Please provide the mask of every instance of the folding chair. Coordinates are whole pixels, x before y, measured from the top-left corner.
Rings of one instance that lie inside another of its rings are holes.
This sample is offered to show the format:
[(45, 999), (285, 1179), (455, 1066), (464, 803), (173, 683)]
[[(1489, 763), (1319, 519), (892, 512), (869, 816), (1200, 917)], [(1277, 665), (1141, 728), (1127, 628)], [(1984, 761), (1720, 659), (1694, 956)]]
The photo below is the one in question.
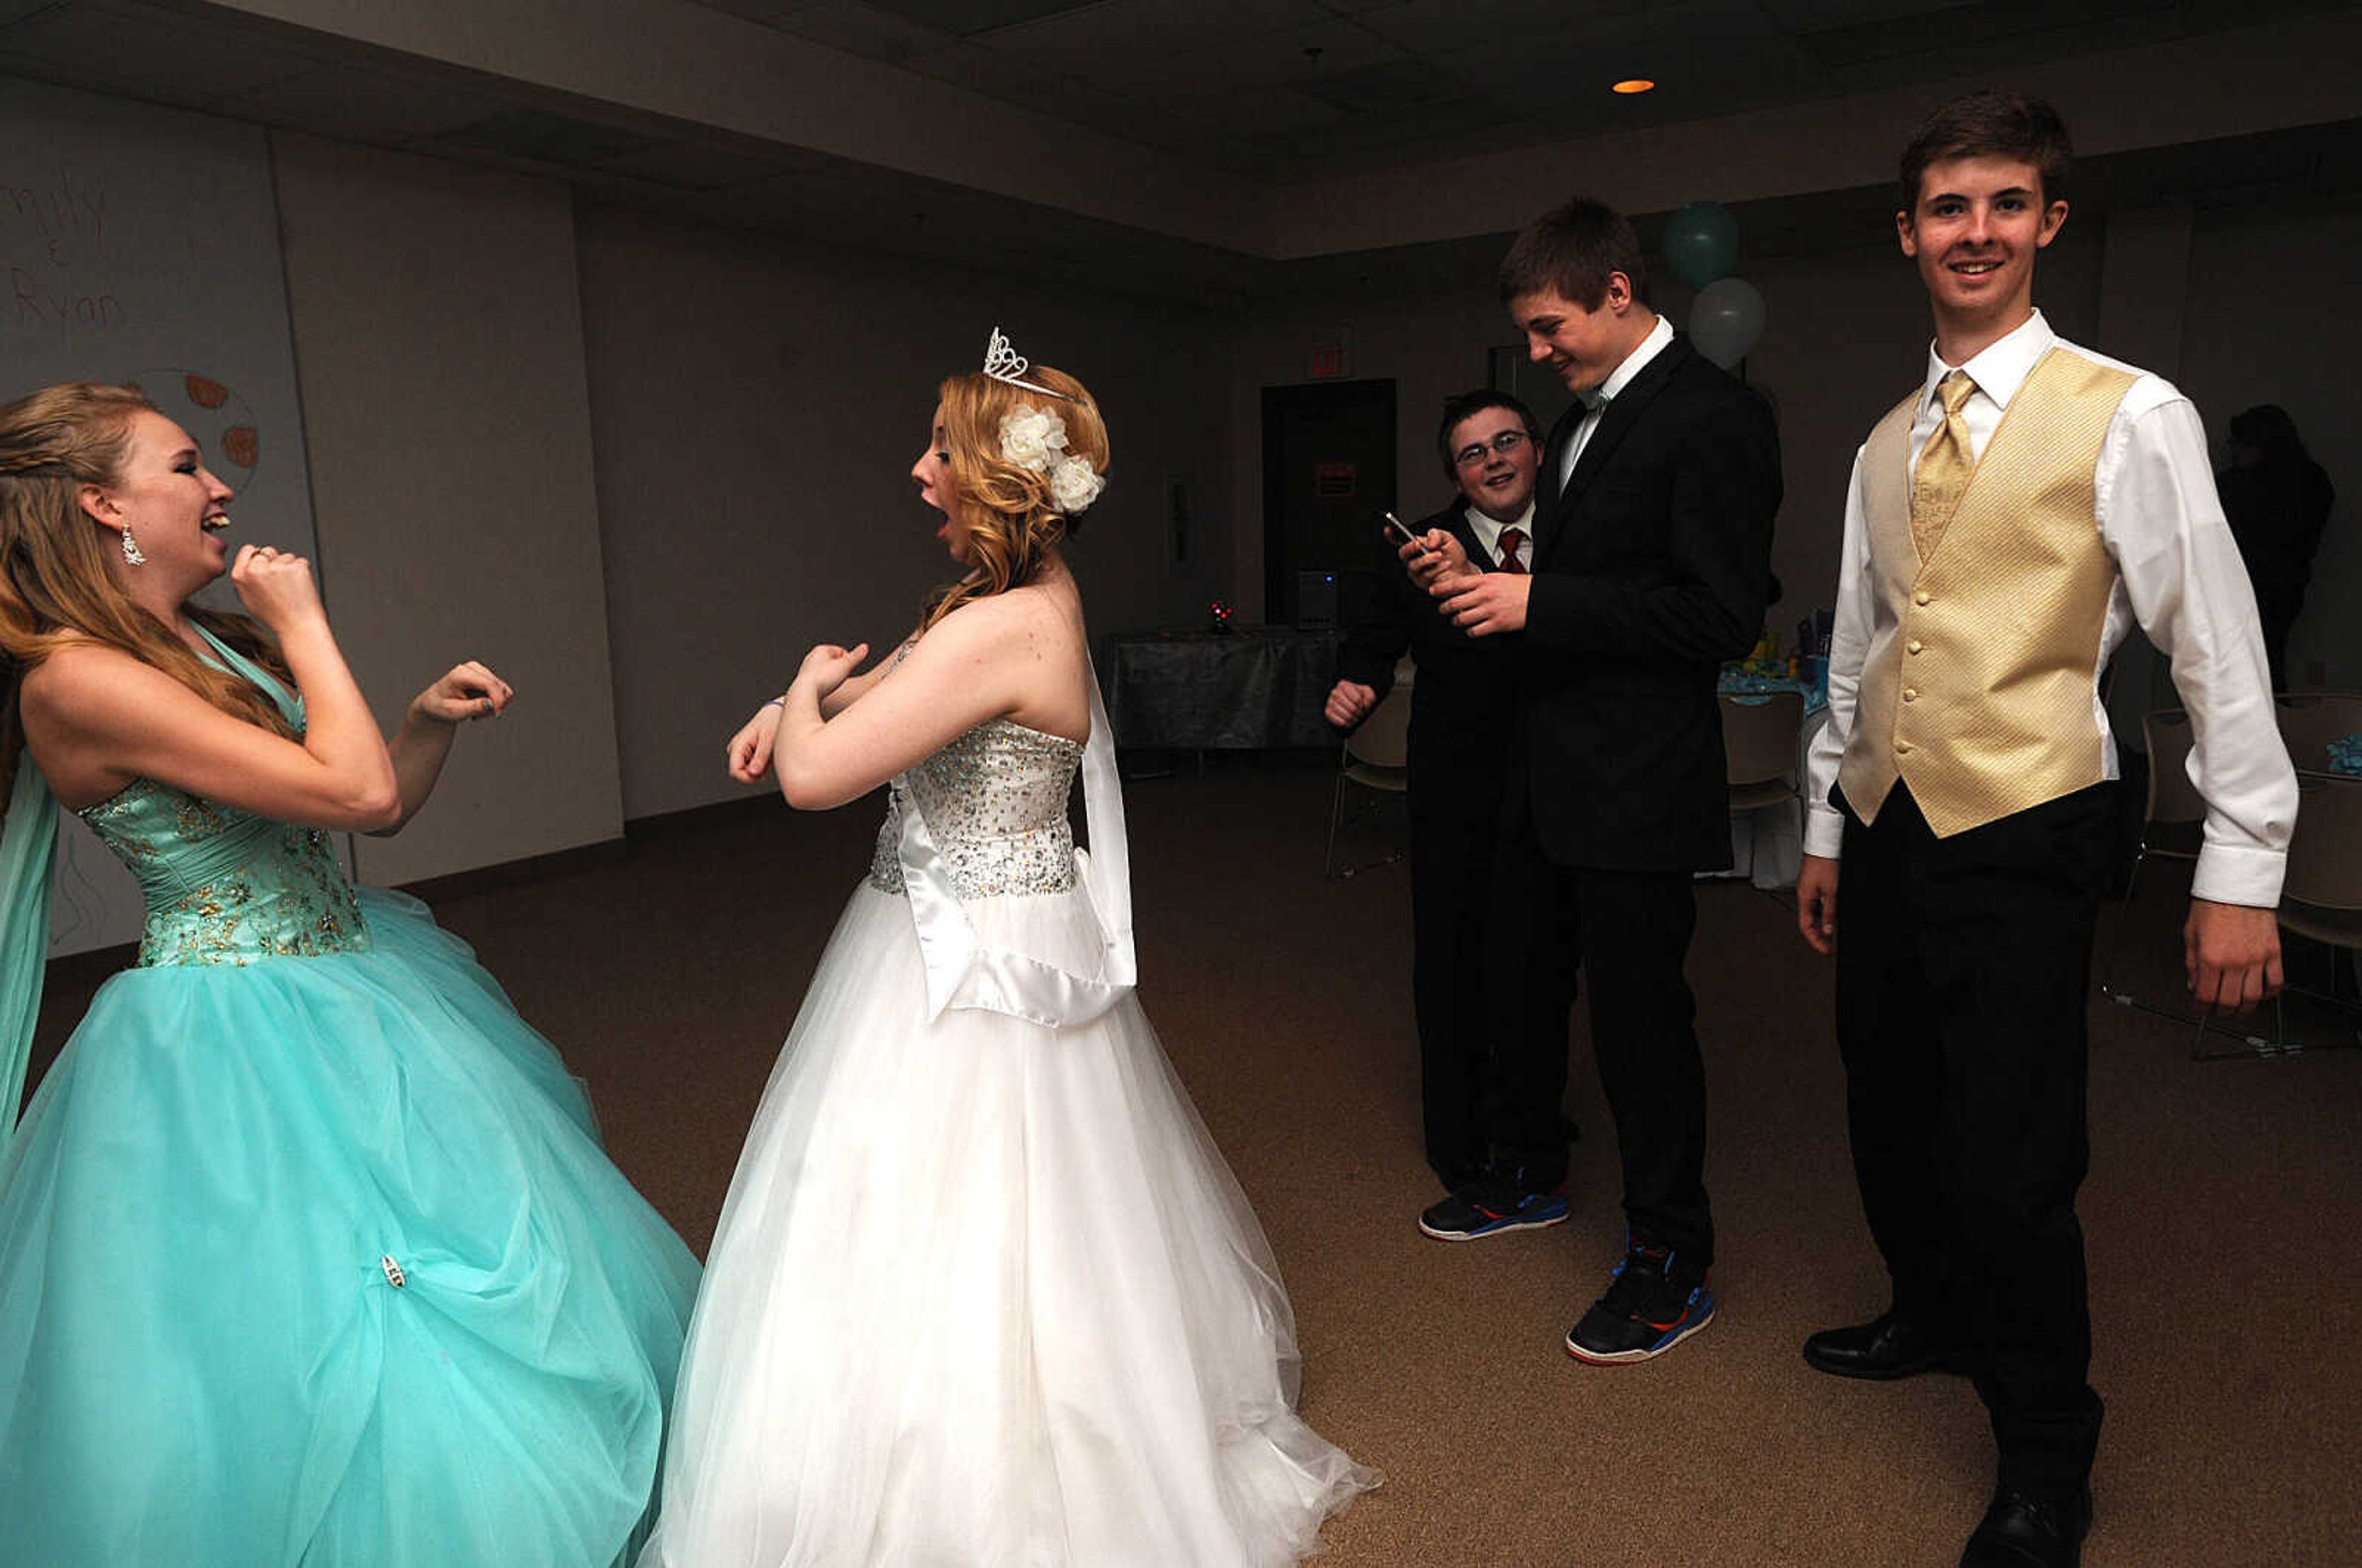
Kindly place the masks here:
[(1779, 691), (1761, 695), (1723, 692), (1719, 697), (1731, 816), (1749, 816), (1750, 868), (1760, 845), (1760, 823), (1755, 820), (1756, 812), (1796, 802), (1799, 746), (1804, 713), (1804, 695), (1795, 691)]
[[(2362, 951), (2362, 780), (2323, 776), (2301, 778), (2300, 809), (2288, 858), (2279, 924), (2329, 948), (2333, 966), (2338, 955)], [(2276, 1001), (2277, 1049), (2291, 1055), (2306, 1048), (2287, 1037), (2285, 999)], [(2335, 996), (2334, 966), (2327, 986), (2318, 992), (2290, 987), (2347, 1011), (2362, 1010)], [(2346, 1047), (2361, 1043), (2349, 1038), (2333, 1043)]]
[(1342, 743), (1324, 860), (1324, 878), (1347, 879), (1362, 871), (1401, 860), (1405, 852), (1399, 849), (1376, 860), (1337, 869), (1335, 859), (1339, 828), (1369, 814), (1374, 801), (1349, 818), (1346, 812), (1349, 794), (1357, 790), (1381, 797), (1405, 798), (1407, 787), (1407, 740), (1413, 680), (1400, 672), (1388, 694)]
[[(2143, 873), (2152, 860), (2174, 861), (2194, 866), (2202, 840), (2205, 803), (2191, 778), (2188, 767), (2193, 742), (2191, 718), (2185, 709), (2160, 709), (2145, 715), (2142, 726), (2149, 761), (2147, 791), (2137, 849), (2121, 907), (2127, 922), (2143, 883)], [(2114, 1002), (2193, 1026), (2192, 1059), (2227, 1059), (2251, 1052), (2204, 1054), (2204, 1042), (2213, 1021), (2212, 1014), (2151, 1003), (2132, 993), (2124, 982), (2121, 970), (2127, 933), (2121, 930), (2098, 966), (2100, 992)], [(2271, 1042), (2251, 1038), (2246, 1042), (2254, 1054), (2270, 1054)]]

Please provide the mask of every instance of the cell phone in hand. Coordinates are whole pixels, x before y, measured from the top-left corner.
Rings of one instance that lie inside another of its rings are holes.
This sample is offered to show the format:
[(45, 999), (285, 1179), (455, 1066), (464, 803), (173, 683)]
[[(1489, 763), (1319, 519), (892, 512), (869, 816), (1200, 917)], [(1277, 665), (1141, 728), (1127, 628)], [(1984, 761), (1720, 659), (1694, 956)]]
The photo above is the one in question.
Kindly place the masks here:
[(1382, 513), (1387, 533), (1404, 545), (1418, 545), (1421, 541), (1420, 536), (1415, 535), (1391, 510)]

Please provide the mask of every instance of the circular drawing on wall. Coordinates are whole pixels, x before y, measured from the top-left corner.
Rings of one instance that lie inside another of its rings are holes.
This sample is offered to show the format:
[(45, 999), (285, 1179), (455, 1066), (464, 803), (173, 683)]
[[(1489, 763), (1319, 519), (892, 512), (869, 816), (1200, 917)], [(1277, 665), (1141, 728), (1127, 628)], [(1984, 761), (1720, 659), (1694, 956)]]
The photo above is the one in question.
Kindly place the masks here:
[(259, 459), (259, 436), (253, 411), (243, 397), (221, 382), (190, 370), (160, 369), (141, 372), (131, 379), (163, 414), (178, 423), (199, 445), (206, 465), (234, 489), (244, 489), (251, 482)]

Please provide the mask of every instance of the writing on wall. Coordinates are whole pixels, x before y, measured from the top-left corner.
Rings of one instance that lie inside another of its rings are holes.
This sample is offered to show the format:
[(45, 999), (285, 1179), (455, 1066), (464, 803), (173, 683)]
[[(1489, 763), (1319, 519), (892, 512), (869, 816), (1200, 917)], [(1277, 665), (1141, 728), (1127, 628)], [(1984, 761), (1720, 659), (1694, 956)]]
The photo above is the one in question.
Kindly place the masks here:
[(0, 269), (5, 269), (6, 290), (0, 293), (0, 332), (95, 337), (130, 326), (132, 320), (110, 258), (106, 186), (62, 163), (50, 168), (20, 167), (0, 158)]

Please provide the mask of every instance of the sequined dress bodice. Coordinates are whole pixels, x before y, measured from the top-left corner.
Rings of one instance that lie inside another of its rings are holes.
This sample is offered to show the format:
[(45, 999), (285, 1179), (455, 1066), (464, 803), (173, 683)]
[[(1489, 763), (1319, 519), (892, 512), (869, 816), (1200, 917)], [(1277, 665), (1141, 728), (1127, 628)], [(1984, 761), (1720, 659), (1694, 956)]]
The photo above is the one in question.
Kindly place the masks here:
[[(141, 777), (111, 798), (77, 812), (138, 881), (147, 906), (139, 966), (246, 965), (266, 958), (315, 956), (370, 949), (373, 940), (327, 834), (215, 803)], [(299, 737), (305, 726), (302, 695), (199, 625), (198, 631), (215, 656), (206, 661), (257, 686), (273, 702)]]
[(260, 958), (313, 955), (369, 948), (370, 934), (327, 834), (216, 804), (143, 778), (110, 799), (77, 813), (138, 878), (147, 907), (139, 966), (248, 965)]
[(1078, 743), (997, 718), (961, 735), (894, 780), (886, 821), (877, 841), (870, 874), (872, 885), (892, 895), (906, 891), (899, 851), (904, 810), (912, 805), (920, 812), (960, 899), (1065, 892), (1076, 886), (1076, 855), (1066, 803), (1084, 749)]

